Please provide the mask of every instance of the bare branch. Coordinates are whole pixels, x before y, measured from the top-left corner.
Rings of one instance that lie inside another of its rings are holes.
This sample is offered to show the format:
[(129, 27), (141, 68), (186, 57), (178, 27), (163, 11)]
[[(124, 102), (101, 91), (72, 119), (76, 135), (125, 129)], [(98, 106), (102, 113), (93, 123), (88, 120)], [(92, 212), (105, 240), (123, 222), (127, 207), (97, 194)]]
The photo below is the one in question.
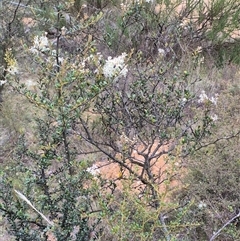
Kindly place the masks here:
[(230, 224), (236, 219), (239, 217), (240, 217), (240, 210), (239, 213), (232, 218), (221, 227), (210, 239), (209, 241), (213, 241), (216, 237), (217, 238), (224, 228)]

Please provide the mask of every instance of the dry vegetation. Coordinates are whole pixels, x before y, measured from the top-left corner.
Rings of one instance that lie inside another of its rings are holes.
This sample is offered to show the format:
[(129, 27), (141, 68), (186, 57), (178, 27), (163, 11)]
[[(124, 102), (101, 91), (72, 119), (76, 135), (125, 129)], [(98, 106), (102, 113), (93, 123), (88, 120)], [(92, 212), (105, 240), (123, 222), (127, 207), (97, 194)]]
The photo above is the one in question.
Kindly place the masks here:
[[(240, 234), (239, 188), (240, 164), (239, 140), (240, 132), (240, 75), (239, 34), (240, 5), (232, 1), (211, 0), (168, 1), (86, 1), (76, 0), (72, 1), (22, 1), (21, 6), (5, 2), (0, 8), (1, 21), (0, 34), (1, 39), (0, 52), (0, 96), (2, 100), (0, 108), (0, 186), (3, 191), (0, 197), (0, 239), (9, 240), (81, 241), (96, 240), (153, 240), (195, 241), (199, 240), (238, 241)], [(14, 193), (14, 189), (20, 191), (53, 223), (52, 227)]]

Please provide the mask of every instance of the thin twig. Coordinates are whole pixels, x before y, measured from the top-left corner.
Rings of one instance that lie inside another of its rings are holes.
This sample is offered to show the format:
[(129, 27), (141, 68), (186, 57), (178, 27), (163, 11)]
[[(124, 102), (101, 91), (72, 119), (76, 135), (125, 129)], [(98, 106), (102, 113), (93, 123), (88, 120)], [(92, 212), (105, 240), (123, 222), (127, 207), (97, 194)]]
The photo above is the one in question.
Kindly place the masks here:
[(209, 241), (213, 241), (218, 235), (219, 237), (219, 235), (225, 227), (231, 223), (236, 219), (239, 217), (240, 217), (240, 210), (239, 213), (236, 215), (222, 226), (210, 239)]

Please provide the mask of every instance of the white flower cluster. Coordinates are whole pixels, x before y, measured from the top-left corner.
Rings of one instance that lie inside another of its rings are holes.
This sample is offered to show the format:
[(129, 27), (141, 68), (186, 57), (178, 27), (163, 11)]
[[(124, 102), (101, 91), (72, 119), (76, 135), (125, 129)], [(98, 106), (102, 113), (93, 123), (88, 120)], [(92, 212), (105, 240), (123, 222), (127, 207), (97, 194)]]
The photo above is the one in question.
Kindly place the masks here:
[(35, 54), (39, 54), (37, 53), (42, 52), (49, 51), (50, 50), (49, 43), (49, 41), (47, 37), (45, 36), (35, 36), (34, 38), (34, 42), (32, 47), (30, 49), (31, 52)]
[(0, 87), (6, 83), (8, 81), (4, 80), (0, 80)]
[(160, 58), (164, 58), (166, 55), (166, 51), (164, 49), (160, 48), (158, 48), (158, 54)]
[(125, 57), (128, 55), (125, 53), (121, 53), (123, 54), (117, 57), (113, 58), (110, 56), (109, 55), (108, 59), (103, 67), (103, 73), (106, 78), (119, 77), (124, 76), (122, 77), (126, 77), (128, 71), (127, 67), (124, 62), (125, 62)]
[(95, 164), (92, 165), (92, 166), (86, 169), (86, 171), (90, 173), (91, 175), (96, 176), (99, 174), (100, 174), (100, 172), (98, 166)]
[(183, 97), (185, 98), (183, 98), (180, 100), (180, 104), (182, 107), (185, 106), (185, 105), (187, 102), (188, 101), (187, 98)]
[(121, 3), (120, 6), (121, 10), (125, 12), (127, 10), (128, 6), (127, 4)]
[(198, 205), (199, 210), (200, 209), (203, 209), (207, 207), (207, 204), (205, 202), (201, 201), (200, 201)]
[(217, 105), (218, 95), (219, 94), (215, 94), (215, 96), (209, 97), (207, 95), (204, 90), (203, 90), (199, 96), (198, 104), (199, 103), (203, 103), (207, 101), (210, 101), (212, 104)]
[(211, 115), (210, 118), (211, 118), (213, 122), (215, 122), (219, 119), (217, 115), (215, 114)]

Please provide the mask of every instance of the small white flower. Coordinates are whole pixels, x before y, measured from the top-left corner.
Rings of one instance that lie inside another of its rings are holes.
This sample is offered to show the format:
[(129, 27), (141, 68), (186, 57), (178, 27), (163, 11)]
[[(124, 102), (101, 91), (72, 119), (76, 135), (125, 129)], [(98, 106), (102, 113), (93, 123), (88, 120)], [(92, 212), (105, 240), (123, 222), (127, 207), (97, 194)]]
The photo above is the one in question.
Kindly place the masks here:
[(95, 164), (92, 165), (92, 166), (86, 169), (86, 171), (90, 173), (91, 175), (96, 176), (99, 174), (100, 174), (100, 172), (98, 166)]
[(50, 50), (49, 46), (49, 42), (47, 37), (45, 36), (35, 36), (34, 38), (34, 42), (32, 47), (30, 49), (31, 52), (35, 54), (38, 54), (39, 50), (41, 52), (44, 52)]
[(64, 59), (63, 57), (59, 57), (58, 59), (61, 65), (63, 63)]
[(117, 57), (113, 58), (110, 56), (109, 55), (108, 59), (103, 67), (103, 73), (106, 78), (119, 77), (121, 76), (126, 77), (128, 71), (127, 67), (124, 62), (125, 62), (125, 57), (128, 55), (125, 53), (121, 53), (123, 54)]
[(200, 46), (198, 46), (195, 51), (195, 52), (199, 54), (200, 53), (202, 52), (202, 47)]
[(166, 51), (164, 49), (160, 48), (158, 48), (158, 52), (159, 56), (164, 57), (166, 56)]
[(128, 6), (126, 5), (128, 4), (121, 3), (120, 6), (121, 10), (126, 11)]
[(214, 122), (218, 120), (218, 116), (215, 114), (214, 114), (211, 116), (210, 117), (212, 120)]
[(5, 80), (0, 80), (0, 86), (4, 85), (7, 81)]
[(61, 35), (64, 36), (66, 35), (67, 30), (65, 26), (64, 25), (61, 29)]
[(198, 208), (201, 209), (206, 208), (207, 207), (206, 203), (205, 203), (202, 201), (200, 201), (198, 205)]
[(218, 95), (219, 94), (215, 94), (215, 97), (211, 97), (209, 100), (215, 105), (217, 105)]
[(39, 54), (39, 50), (35, 49), (37, 48), (32, 47), (29, 49), (32, 54), (34, 54), (38, 55)]
[(184, 96), (184, 98), (182, 98), (181, 102), (180, 100), (180, 105), (183, 106), (187, 103), (187, 100)]
[(199, 103), (203, 103), (209, 99), (204, 90), (203, 90), (199, 96), (198, 104)]
[(203, 64), (205, 59), (203, 55), (199, 60), (199, 63), (202, 64)]
[(209, 98), (205, 92), (204, 89), (199, 96), (198, 104), (199, 103), (203, 103), (207, 101), (210, 101), (212, 104), (217, 105), (218, 95), (219, 94), (215, 94), (214, 98), (213, 96)]

